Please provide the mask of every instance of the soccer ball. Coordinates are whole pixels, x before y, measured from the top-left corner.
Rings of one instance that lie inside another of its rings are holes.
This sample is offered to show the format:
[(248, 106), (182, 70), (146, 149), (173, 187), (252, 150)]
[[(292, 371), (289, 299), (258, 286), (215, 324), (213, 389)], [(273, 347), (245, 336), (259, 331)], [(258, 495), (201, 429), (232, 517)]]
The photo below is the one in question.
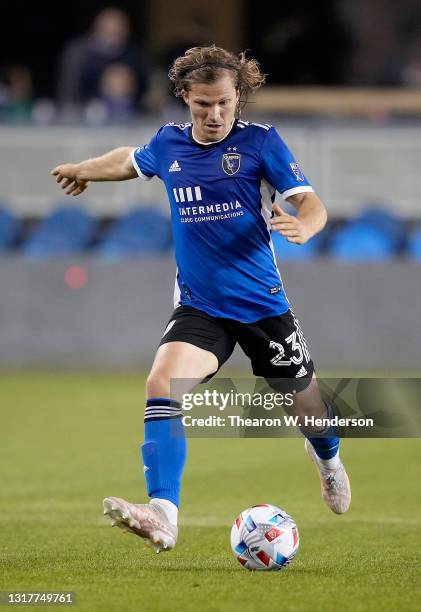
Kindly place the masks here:
[(242, 566), (250, 570), (280, 570), (292, 561), (298, 551), (299, 545), (299, 534), (297, 526), (291, 517), (283, 510), (278, 507), (268, 504), (259, 504), (245, 510), (234, 521), (231, 531), (231, 547), (234, 555)]

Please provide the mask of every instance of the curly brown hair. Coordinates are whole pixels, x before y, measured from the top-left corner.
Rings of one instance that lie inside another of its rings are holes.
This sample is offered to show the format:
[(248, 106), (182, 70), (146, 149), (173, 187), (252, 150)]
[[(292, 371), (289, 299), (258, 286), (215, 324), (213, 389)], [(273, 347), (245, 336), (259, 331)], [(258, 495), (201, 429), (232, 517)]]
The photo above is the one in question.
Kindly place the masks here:
[(204, 47), (194, 47), (187, 50), (184, 55), (175, 59), (168, 75), (173, 86), (173, 92), (177, 97), (181, 97), (183, 93), (191, 89), (192, 84), (197, 83), (205, 84), (214, 82), (223, 76), (225, 71), (230, 71), (233, 77), (234, 86), (240, 93), (239, 106), (237, 110), (238, 115), (247, 102), (248, 94), (256, 90), (264, 84), (266, 75), (261, 72), (258, 62), (254, 59), (247, 59), (245, 52), (235, 54), (215, 45)]

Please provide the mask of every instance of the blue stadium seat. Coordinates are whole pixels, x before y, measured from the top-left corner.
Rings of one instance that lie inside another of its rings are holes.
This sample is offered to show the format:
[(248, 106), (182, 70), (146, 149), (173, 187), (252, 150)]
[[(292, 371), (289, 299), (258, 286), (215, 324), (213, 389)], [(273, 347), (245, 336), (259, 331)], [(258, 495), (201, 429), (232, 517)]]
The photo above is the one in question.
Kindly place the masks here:
[(371, 204), (366, 206), (364, 210), (354, 219), (350, 222), (356, 225), (362, 224), (361, 225), (373, 227), (382, 232), (390, 239), (392, 240), (395, 247), (398, 248), (402, 246), (405, 238), (406, 229), (404, 220), (392, 211), (391, 209), (379, 204)]
[(382, 230), (369, 224), (349, 222), (335, 231), (329, 242), (328, 252), (333, 257), (343, 261), (377, 261), (386, 260), (394, 256), (396, 249), (395, 241)]
[(21, 221), (10, 212), (6, 208), (0, 207), (0, 251), (4, 252), (10, 248), (14, 243), (16, 239), (21, 226)]
[(64, 206), (57, 209), (42, 220), (35, 228), (28, 240), (23, 246), (23, 254), (32, 258), (44, 258), (62, 256), (83, 251), (88, 246), (92, 239), (97, 227), (97, 220), (79, 207), (69, 206)]
[(409, 237), (406, 249), (406, 254), (409, 259), (416, 261), (421, 262), (421, 225), (419, 225), (411, 234)]
[(304, 244), (299, 245), (288, 242), (287, 239), (277, 232), (272, 232), (272, 240), (276, 257), (283, 261), (289, 260), (292, 261), (300, 261), (313, 259), (320, 254), (321, 236), (317, 235)]
[(103, 258), (115, 260), (161, 254), (167, 252), (171, 245), (171, 223), (169, 218), (153, 208), (135, 208), (113, 224), (102, 242), (94, 251)]

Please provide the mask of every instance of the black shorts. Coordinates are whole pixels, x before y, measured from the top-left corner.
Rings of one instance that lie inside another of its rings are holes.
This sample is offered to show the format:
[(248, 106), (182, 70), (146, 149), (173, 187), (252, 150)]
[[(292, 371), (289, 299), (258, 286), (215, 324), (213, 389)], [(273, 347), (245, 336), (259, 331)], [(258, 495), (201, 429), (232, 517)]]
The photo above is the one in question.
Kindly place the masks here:
[[(278, 386), (282, 388), (282, 379), (295, 379), (294, 388), (300, 391), (309, 385), (314, 371), (314, 367), (299, 323), (291, 309), (281, 315), (262, 319), (252, 323), (244, 323), (230, 319), (213, 317), (202, 311), (188, 306), (181, 306), (176, 308), (164, 332), (160, 345), (175, 341), (186, 342), (213, 353), (218, 359), (218, 370), (231, 355), (237, 342), (251, 361), (254, 376), (272, 379), (275, 387), (275, 380), (279, 380)], [(211, 379), (215, 372), (205, 380)]]

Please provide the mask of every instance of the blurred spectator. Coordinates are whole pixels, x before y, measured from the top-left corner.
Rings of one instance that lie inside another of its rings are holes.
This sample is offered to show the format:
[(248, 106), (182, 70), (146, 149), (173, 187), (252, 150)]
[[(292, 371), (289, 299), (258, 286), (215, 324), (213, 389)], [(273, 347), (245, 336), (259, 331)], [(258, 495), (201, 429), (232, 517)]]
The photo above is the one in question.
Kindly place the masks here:
[(404, 76), (405, 66), (411, 67), (413, 62), (408, 53), (408, 48), (413, 46), (413, 41), (420, 36), (421, 12), (420, 0), (401, 0), (397, 3), (392, 3), (388, 0), (354, 0), (350, 2), (342, 2), (342, 11), (352, 33), (354, 44), (352, 56), (349, 66), (348, 82), (352, 85), (361, 86), (401, 86), (408, 77), (410, 82), (413, 77)]
[(17, 121), (17, 122), (30, 120), (32, 111), (33, 101), (33, 86), (31, 73), (27, 67), (22, 65), (9, 65), (3, 72), (3, 77), (0, 81), (0, 113), (1, 117), (9, 121)]
[(140, 47), (131, 41), (131, 29), (128, 17), (124, 12), (117, 8), (107, 8), (98, 13), (94, 20), (91, 31), (77, 39), (70, 42), (64, 50), (61, 60), (58, 82), (58, 100), (61, 108), (64, 112), (77, 113), (87, 102), (101, 97), (101, 84), (103, 75), (107, 68), (116, 63), (127, 66), (133, 76), (135, 101), (140, 104), (147, 87), (148, 77), (147, 64), (143, 52)]
[(99, 123), (107, 122), (114, 123), (127, 122), (135, 118), (138, 113), (138, 107), (136, 94), (137, 90), (137, 84), (136, 75), (130, 67), (121, 63), (115, 63), (107, 67), (102, 74), (99, 85), (99, 97), (88, 104), (86, 108), (85, 116), (88, 122)]
[(407, 52), (407, 56), (406, 61), (402, 67), (401, 74), (401, 81), (404, 86), (417, 88), (421, 88), (421, 36), (411, 43)]

